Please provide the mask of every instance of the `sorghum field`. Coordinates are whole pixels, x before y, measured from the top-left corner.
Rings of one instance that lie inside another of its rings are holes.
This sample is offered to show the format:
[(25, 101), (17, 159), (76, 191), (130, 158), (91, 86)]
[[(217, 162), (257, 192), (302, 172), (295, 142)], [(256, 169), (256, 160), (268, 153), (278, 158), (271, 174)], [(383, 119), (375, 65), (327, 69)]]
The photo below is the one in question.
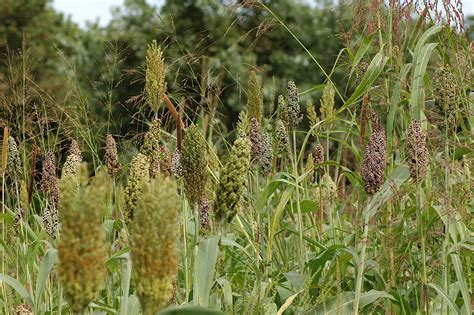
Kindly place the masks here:
[[(455, 5), (445, 4), (445, 15), (440, 16), (433, 7), (413, 7), (407, 2), (380, 2), (365, 13), (352, 13), (348, 28), (334, 38), (344, 43), (331, 65), (323, 64), (305, 46), (305, 38), (296, 33), (267, 1), (244, 1), (242, 10), (253, 8), (292, 39), (288, 44), (303, 49), (310, 62), (304, 65), (305, 71), (289, 80), (266, 76), (259, 64), (240, 64), (242, 71), (223, 69), (233, 75), (233, 84), (225, 88), (240, 92), (241, 110), (234, 118), (225, 108), (224, 88), (214, 81), (204, 66), (192, 79), (201, 95), (187, 95), (173, 67), (178, 60), (167, 57), (167, 42), (149, 41), (142, 59), (144, 66), (136, 70), (141, 93), (129, 100), (130, 114), (116, 116), (112, 105), (119, 86), (112, 82), (101, 106), (107, 122), (100, 124), (92, 111), (91, 99), (82, 89), (73, 67), (63, 73), (68, 84), (61, 100), (36, 85), (26, 45), (11, 54), (1, 80), (7, 90), (1, 96), (1, 227), (0, 314), (473, 314), (473, 214), (474, 108), (472, 59), (474, 51)], [(319, 73), (324, 79), (307, 89), (299, 88), (299, 81), (311, 73)], [(120, 59), (108, 61), (112, 75)], [(112, 133), (116, 125), (129, 133)], [(192, 67), (195, 60), (187, 59), (183, 67)]]

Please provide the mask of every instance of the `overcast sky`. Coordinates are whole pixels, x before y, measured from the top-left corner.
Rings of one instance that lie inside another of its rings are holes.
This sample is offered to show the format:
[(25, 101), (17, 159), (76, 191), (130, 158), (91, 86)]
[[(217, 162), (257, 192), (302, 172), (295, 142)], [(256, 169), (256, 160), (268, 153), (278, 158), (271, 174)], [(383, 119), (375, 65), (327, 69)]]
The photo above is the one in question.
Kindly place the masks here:
[[(100, 25), (104, 26), (107, 25), (111, 18), (110, 8), (114, 6), (119, 6), (123, 4), (124, 0), (53, 0), (53, 7), (67, 15), (71, 15), (72, 20), (84, 27), (87, 21), (94, 21), (99, 20)], [(474, 15), (474, 0), (466, 0), (462, 1), (464, 5), (463, 9), (465, 16)], [(163, 4), (165, 0), (147, 0), (148, 3), (155, 5), (159, 5)]]

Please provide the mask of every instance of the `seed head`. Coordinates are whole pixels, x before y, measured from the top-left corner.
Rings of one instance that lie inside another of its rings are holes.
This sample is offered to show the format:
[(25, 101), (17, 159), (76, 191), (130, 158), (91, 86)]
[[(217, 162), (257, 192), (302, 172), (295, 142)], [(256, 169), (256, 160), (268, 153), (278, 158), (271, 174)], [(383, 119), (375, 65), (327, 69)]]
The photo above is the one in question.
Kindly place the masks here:
[(176, 246), (179, 233), (179, 219), (178, 212), (180, 205), (176, 183), (169, 177), (164, 178), (160, 173), (149, 183), (143, 183), (141, 196), (139, 200), (135, 218), (132, 224), (132, 239), (131, 254), (133, 265), (132, 275), (136, 284), (136, 292), (140, 300), (144, 315), (155, 314), (167, 305), (172, 293), (172, 284), (177, 272), (177, 250)]
[(426, 146), (426, 134), (423, 132), (421, 124), (415, 119), (410, 126), (408, 131), (407, 148), (407, 153), (410, 175), (415, 180), (423, 180), (426, 174), (428, 159), (428, 154)]
[(129, 172), (127, 184), (124, 191), (126, 222), (129, 223), (133, 220), (134, 212), (137, 206), (141, 193), (141, 188), (144, 183), (148, 182), (150, 178), (149, 173), (150, 164), (148, 159), (144, 154), (139, 153), (132, 160)]
[(303, 118), (303, 114), (300, 112), (299, 95), (298, 89), (293, 81), (289, 81), (288, 83), (287, 90), (287, 94), (288, 106), (287, 104), (288, 112), (289, 124), (294, 130), (299, 124)]
[(265, 131), (262, 135), (262, 153), (260, 159), (260, 164), (262, 167), (263, 173), (264, 175), (268, 175), (272, 169), (273, 153), (272, 145), (270, 135), (266, 132)]
[(31, 310), (31, 309), (28, 304), (24, 303), (26, 304), (21, 304), (14, 307), (13, 311), (13, 315), (33, 315), (33, 313)]
[(323, 146), (320, 144), (319, 144), (316, 146), (314, 158), (314, 163), (316, 168), (319, 168), (322, 162), (323, 163), (324, 161), (324, 154), (325, 154)]
[(201, 222), (201, 227), (204, 231), (208, 231), (210, 228), (210, 218), (209, 216), (210, 212), (210, 208), (209, 201), (207, 197), (203, 196), (200, 201), (199, 210)]
[(248, 110), (250, 119), (256, 119), (258, 123), (261, 123), (264, 111), (263, 106), (263, 102), (262, 89), (261, 84), (255, 72), (256, 71), (251, 71), (249, 77), (248, 101)]
[(70, 176), (68, 175), (75, 176), (77, 175), (77, 170), (78, 166), (82, 163), (82, 155), (77, 143), (75, 140), (72, 140), (71, 143), (69, 150), (69, 154), (66, 159), (65, 163), (63, 166), (61, 177)]
[(366, 73), (369, 66), (369, 65), (367, 62), (363, 61), (359, 63), (359, 64), (356, 71), (356, 79), (355, 86), (357, 87), (361, 82)]
[(250, 163), (251, 142), (246, 138), (238, 138), (235, 142), (230, 154), (229, 158), (224, 166), (220, 176), (220, 181), (216, 193), (216, 197), (213, 208), (215, 209), (217, 218), (220, 222), (226, 219), (229, 223), (237, 212), (239, 208), (241, 199), (244, 193), (246, 186), (246, 178)]
[(172, 172), (172, 158), (169, 150), (166, 146), (162, 146), (161, 148), (160, 146), (160, 159), (159, 168), (161, 173), (166, 177), (171, 176)]
[(105, 159), (107, 164), (108, 172), (110, 176), (115, 177), (121, 169), (121, 168), (118, 157), (116, 143), (112, 135), (108, 134), (106, 138), (106, 146)]
[(53, 152), (49, 151), (45, 155), (43, 166), (42, 177), (40, 185), (41, 185), (41, 191), (47, 195), (50, 199), (53, 205), (56, 205), (59, 200), (59, 194), (58, 181), (56, 175), (56, 165), (55, 156)]
[(333, 118), (335, 114), (334, 106), (335, 104), (334, 100), (335, 94), (335, 90), (333, 85), (331, 84), (325, 86), (321, 100), (320, 110), (322, 119), (328, 120), (329, 119)]
[(251, 148), (251, 160), (254, 162), (258, 162), (261, 156), (262, 152), (262, 137), (260, 125), (257, 119), (255, 118), (251, 118), (250, 134)]
[(278, 152), (281, 153), (285, 153), (289, 152), (289, 142), (288, 135), (284, 122), (280, 119), (278, 119), (275, 123), (275, 135), (278, 145)]
[(283, 95), (279, 95), (278, 98), (279, 117), (287, 126), (289, 123), (289, 119), (288, 106)]
[(459, 102), (459, 98), (460, 96), (458, 83), (457, 83), (455, 74), (453, 73), (452, 68), (448, 66), (445, 66), (438, 69), (435, 74), (434, 79), (434, 91), (433, 91), (436, 104), (441, 112), (445, 113), (447, 117), (453, 114)]
[(176, 149), (172, 159), (172, 171), (173, 175), (177, 178), (180, 178), (182, 175), (182, 171), (183, 171), (181, 163), (181, 154), (179, 149)]
[(19, 179), (21, 176), (22, 172), (22, 168), (18, 147), (13, 137), (10, 136), (8, 139), (7, 156), (8, 156), (7, 161), (8, 161), (6, 173), (13, 179)]
[(366, 192), (369, 194), (374, 194), (382, 186), (384, 179), (384, 174), (386, 166), (386, 153), (387, 148), (385, 131), (382, 126), (378, 123), (378, 119), (376, 113), (370, 109), (369, 111), (373, 130), (365, 151), (362, 164), (362, 178), (364, 182)]
[(105, 279), (106, 273), (105, 265), (107, 253), (107, 248), (105, 244), (105, 237), (101, 222), (104, 208), (104, 197), (108, 188), (105, 182), (107, 174), (103, 171), (98, 173), (92, 180), (89, 185), (80, 187), (76, 177), (69, 175), (61, 179), (61, 198), (59, 207), (61, 212), (61, 236), (58, 243), (58, 272), (59, 280), (62, 285), (65, 297), (68, 302), (73, 313), (81, 313), (97, 295), (101, 288)]
[(59, 214), (56, 205), (49, 203), (48, 203), (44, 209), (43, 214), (43, 224), (46, 231), (49, 236), (54, 239), (56, 237), (58, 229), (59, 221)]
[(161, 121), (158, 119), (156, 119), (149, 130), (145, 135), (144, 142), (141, 148), (141, 153), (149, 158), (150, 165), (150, 177), (154, 178), (159, 171), (160, 167), (160, 145)]
[(152, 110), (157, 113), (163, 101), (164, 96), (166, 92), (165, 70), (164, 61), (163, 55), (161, 49), (157, 44), (157, 43), (154, 39), (148, 47), (146, 57), (146, 72), (145, 77), (146, 81), (145, 86), (146, 98), (147, 102)]
[(204, 193), (207, 181), (207, 148), (206, 141), (196, 125), (193, 124), (185, 130), (181, 155), (181, 163), (183, 168), (184, 186), (187, 198), (191, 204), (198, 203)]

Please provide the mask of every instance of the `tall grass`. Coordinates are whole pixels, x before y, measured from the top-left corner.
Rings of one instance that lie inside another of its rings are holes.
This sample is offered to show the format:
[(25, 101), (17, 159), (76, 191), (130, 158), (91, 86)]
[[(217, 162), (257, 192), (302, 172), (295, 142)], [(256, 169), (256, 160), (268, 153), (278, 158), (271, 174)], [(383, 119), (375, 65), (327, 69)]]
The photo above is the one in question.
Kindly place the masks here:
[[(110, 314), (171, 313), (186, 314), (371, 314), (471, 314), (472, 273), (473, 143), (472, 60), (464, 36), (444, 23), (429, 20), (426, 10), (416, 21), (401, 19), (396, 29), (385, 28), (400, 11), (376, 9), (377, 31), (368, 34), (362, 32), (341, 51), (332, 69), (326, 71), (313, 56), (314, 66), (307, 71), (322, 71), (326, 79), (307, 91), (297, 91), (298, 80), (275, 83), (271, 94), (255, 72), (249, 72), (248, 108), (241, 113), (231, 139), (223, 136), (224, 121), (220, 120), (218, 93), (196, 116), (186, 105), (186, 99), (178, 103), (164, 80), (167, 50), (151, 43), (146, 60), (145, 107), (138, 110), (146, 133), (141, 142), (104, 134), (117, 122), (112, 118), (113, 80), (106, 101), (109, 119), (106, 126), (97, 126), (90, 112), (90, 104), (73, 72), (69, 77), (70, 90), (61, 102), (40, 91), (29, 74), (26, 50), (10, 66), (11, 74), (4, 78), (12, 93), (1, 97), (1, 107), (5, 114), (2, 143), (2, 221), (1, 313), (11, 314), (20, 309), (37, 314), (68, 314), (78, 310)], [(48, 154), (60, 166), (51, 166), (46, 176), (67, 186), (56, 199), (48, 189), (40, 189), (37, 162)], [(80, 161), (63, 154), (66, 144), (81, 148), (92, 171), (83, 168), (73, 174), (79, 179), (68, 183), (71, 163)], [(43, 217), (59, 202), (59, 224), (57, 235), (47, 232)], [(253, 1), (295, 37), (295, 45), (305, 45), (266, 4)], [(347, 84), (337, 87), (330, 78), (336, 68), (347, 69)], [(13, 138), (18, 144), (21, 172), (13, 171), (12, 142)], [(169, 111), (174, 122), (160, 124), (164, 117)], [(92, 265), (75, 254), (94, 257)], [(279, 91), (274, 87), (287, 85), (288, 89)], [(98, 269), (97, 277), (85, 273)]]

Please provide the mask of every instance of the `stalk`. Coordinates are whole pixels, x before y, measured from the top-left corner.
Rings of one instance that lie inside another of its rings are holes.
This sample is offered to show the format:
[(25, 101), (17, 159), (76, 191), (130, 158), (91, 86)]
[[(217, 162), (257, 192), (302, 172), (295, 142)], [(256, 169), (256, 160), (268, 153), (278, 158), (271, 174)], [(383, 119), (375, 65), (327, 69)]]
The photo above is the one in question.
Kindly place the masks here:
[(428, 304), (427, 297), (425, 293), (427, 289), (427, 279), (426, 260), (426, 256), (425, 243), (423, 227), (421, 197), (420, 190), (421, 192), (421, 186), (419, 182), (417, 184), (417, 195), (416, 199), (417, 207), (417, 220), (419, 232), (419, 236), (421, 241), (422, 259), (422, 286), (421, 299), (423, 307), (423, 311), (428, 314)]
[(304, 259), (303, 226), (303, 221), (300, 202), (298, 182), (297, 158), (296, 153), (296, 132), (297, 131), (293, 130), (293, 172), (295, 180), (296, 187), (295, 191), (296, 195), (296, 203), (298, 219), (299, 241), (298, 251), (299, 261), (299, 267), (301, 274), (303, 274), (304, 268)]
[(198, 257), (199, 235), (199, 229), (200, 225), (199, 218), (199, 206), (197, 202), (194, 206), (195, 231), (194, 244), (195, 242), (194, 253), (194, 269), (193, 290), (193, 304), (195, 305), (199, 305), (199, 303), (198, 298), (199, 300), (198, 291), (198, 280), (197, 282), (198, 274)]
[(368, 239), (369, 223), (369, 212), (366, 212), (364, 220), (364, 226), (363, 235), (361, 240), (362, 244), (361, 250), (360, 259), (357, 270), (356, 286), (355, 291), (355, 296), (353, 304), (353, 314), (356, 315), (358, 314), (358, 310), (362, 288), (363, 279), (365, 264), (366, 248)]

